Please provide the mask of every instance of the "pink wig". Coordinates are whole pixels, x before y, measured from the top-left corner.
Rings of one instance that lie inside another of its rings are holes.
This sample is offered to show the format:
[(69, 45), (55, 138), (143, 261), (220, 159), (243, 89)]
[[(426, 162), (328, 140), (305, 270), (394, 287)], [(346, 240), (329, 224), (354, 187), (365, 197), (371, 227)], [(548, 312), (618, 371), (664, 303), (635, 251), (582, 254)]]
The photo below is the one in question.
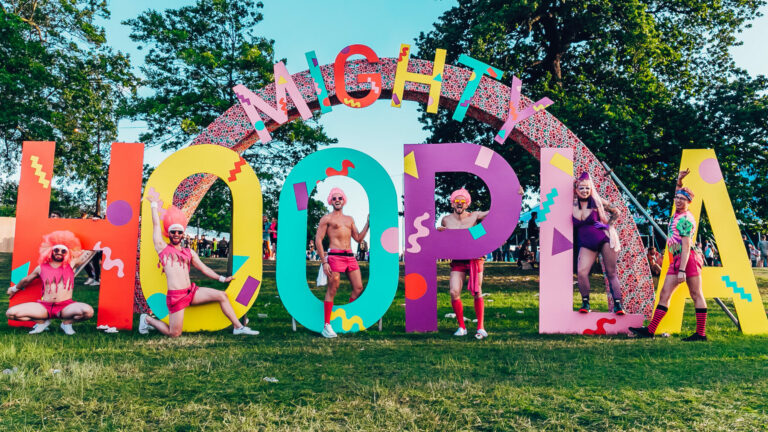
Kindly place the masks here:
[(346, 203), (347, 202), (347, 198), (345, 194), (342, 189), (338, 188), (332, 188), (327, 198), (327, 201), (330, 206), (331, 204), (331, 200), (332, 196), (336, 194), (340, 194), (343, 198), (343, 202)]
[(65, 246), (68, 250), (64, 257), (64, 263), (70, 264), (73, 258), (79, 257), (82, 252), (81, 241), (70, 231), (61, 230), (52, 232), (43, 236), (43, 241), (40, 246), (38, 264), (43, 264), (51, 261), (52, 249), (56, 246)]
[(450, 197), (450, 202), (453, 203), (457, 196), (462, 196), (466, 199), (468, 208), (471, 203), (471, 197), (469, 193), (466, 189), (462, 188), (453, 192)]
[(172, 226), (174, 229), (179, 227), (173, 227), (175, 225), (180, 226), (181, 231), (185, 231), (188, 223), (187, 217), (185, 215), (178, 207), (172, 205), (165, 212), (163, 216), (163, 223), (164, 233), (166, 237), (169, 236), (169, 231), (171, 230)]

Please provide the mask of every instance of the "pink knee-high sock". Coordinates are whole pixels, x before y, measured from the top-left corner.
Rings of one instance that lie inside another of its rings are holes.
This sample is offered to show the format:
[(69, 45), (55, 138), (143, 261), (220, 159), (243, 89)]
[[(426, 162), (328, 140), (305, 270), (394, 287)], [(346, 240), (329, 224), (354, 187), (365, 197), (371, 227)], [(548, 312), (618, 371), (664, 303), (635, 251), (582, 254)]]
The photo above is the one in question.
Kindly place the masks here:
[(463, 309), (463, 305), (461, 300), (460, 299), (456, 299), (451, 301), (452, 306), (455, 313), (460, 328), (466, 328), (464, 322)]
[(484, 299), (480, 296), (474, 298), (474, 304), (477, 320), (477, 329), (484, 329)]
[(666, 306), (659, 305), (654, 312), (652, 319), (649, 325), (648, 324), (648, 329), (650, 333), (655, 334), (656, 329), (660, 322), (666, 314), (668, 309)]
[(325, 324), (329, 324), (333, 306), (333, 302), (331, 301), (324, 301), (324, 320)]
[(706, 336), (706, 328), (707, 312), (707, 308), (696, 308), (696, 333), (702, 336)]

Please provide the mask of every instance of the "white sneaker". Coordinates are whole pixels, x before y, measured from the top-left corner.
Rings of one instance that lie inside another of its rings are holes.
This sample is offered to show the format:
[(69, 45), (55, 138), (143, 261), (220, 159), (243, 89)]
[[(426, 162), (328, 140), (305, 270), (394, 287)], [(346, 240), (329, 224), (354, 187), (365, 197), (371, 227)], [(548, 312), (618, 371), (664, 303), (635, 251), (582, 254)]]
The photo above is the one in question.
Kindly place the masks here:
[(140, 334), (147, 334), (151, 330), (155, 330), (155, 329), (152, 325), (148, 324), (146, 320), (148, 316), (149, 315), (145, 313), (140, 315), (139, 325), (139, 329), (138, 330)]
[(476, 339), (480, 340), (485, 338), (488, 337), (488, 333), (483, 329), (478, 329), (476, 334), (475, 337)]
[(72, 324), (66, 324), (62, 323), (60, 326), (60, 327), (65, 334), (70, 335), (70, 336), (75, 334), (76, 333), (73, 328)]
[(233, 329), (233, 334), (238, 335), (242, 334), (247, 335), (258, 335), (260, 331), (253, 330), (246, 326), (242, 326), (242, 327)]
[(457, 336), (466, 336), (467, 334), (467, 330), (465, 329), (467, 328), (461, 327), (452, 335)]
[(46, 320), (42, 323), (36, 323), (33, 327), (33, 329), (28, 333), (31, 334), (38, 334), (43, 332), (49, 330), (50, 320)]
[(325, 325), (321, 333), (323, 337), (328, 338), (336, 338), (337, 336), (330, 323), (326, 324)]
[(99, 286), (100, 284), (100, 280), (95, 280), (90, 284), (93, 286)]

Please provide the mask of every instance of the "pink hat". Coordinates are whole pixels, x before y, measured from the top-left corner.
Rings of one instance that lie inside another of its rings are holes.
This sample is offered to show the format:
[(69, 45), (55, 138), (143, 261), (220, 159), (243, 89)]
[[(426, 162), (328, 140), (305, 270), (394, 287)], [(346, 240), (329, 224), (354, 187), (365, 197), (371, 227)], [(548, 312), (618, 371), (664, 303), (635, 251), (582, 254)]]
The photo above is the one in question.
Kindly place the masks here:
[(164, 234), (169, 237), (169, 231), (175, 230), (186, 231), (186, 229), (188, 222), (187, 218), (183, 212), (177, 207), (172, 205), (170, 208), (168, 208), (163, 216), (163, 222)]
[(466, 189), (462, 188), (455, 191), (451, 194), (450, 199), (451, 203), (453, 203), (456, 197), (461, 196), (465, 197), (467, 201), (467, 208), (471, 203), (471, 197), (469, 193)]
[(329, 205), (331, 204), (331, 200), (332, 196), (336, 194), (340, 194), (343, 198), (343, 202), (346, 203), (347, 202), (347, 198), (344, 192), (339, 188), (332, 188), (327, 198), (327, 201)]

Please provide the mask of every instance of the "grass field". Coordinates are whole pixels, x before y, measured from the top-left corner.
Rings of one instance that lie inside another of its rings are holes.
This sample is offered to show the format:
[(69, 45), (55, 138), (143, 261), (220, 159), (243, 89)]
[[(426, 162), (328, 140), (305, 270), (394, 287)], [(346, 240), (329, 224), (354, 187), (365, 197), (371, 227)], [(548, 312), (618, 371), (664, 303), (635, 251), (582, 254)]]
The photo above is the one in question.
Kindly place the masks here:
[[(69, 338), (57, 329), (34, 337), (0, 322), (0, 369), (16, 370), (0, 376), (0, 430), (18, 431), (143, 430), (501, 430), (765, 430), (768, 423), (768, 337), (742, 336), (711, 300), (707, 343), (683, 343), (678, 336), (637, 341), (626, 337), (546, 336), (538, 335), (538, 275), (504, 263), (486, 263), (486, 327), (491, 336), (485, 340), (451, 337), (457, 323), (443, 316), (451, 311), (447, 291), (447, 264), (440, 266), (439, 333), (405, 334), (402, 285), (384, 320), (384, 331), (374, 329), (328, 341), (304, 329), (292, 332), (290, 318), (277, 296), (273, 263), (267, 263), (260, 295), (248, 315), (252, 326), (263, 333), (255, 337), (232, 336), (231, 331), (185, 335), (173, 341), (155, 333), (145, 337), (134, 332), (97, 333), (94, 321), (74, 325), (78, 334)], [(607, 310), (602, 280), (594, 277), (593, 309)], [(0, 286), (9, 286), (10, 255), (0, 255)], [(97, 289), (78, 285), (75, 298), (97, 304)], [(755, 270), (764, 302), (768, 297), (768, 270)], [(683, 334), (694, 332), (693, 307), (687, 306)], [(468, 294), (464, 299), (466, 317), (475, 318)], [(225, 260), (208, 260), (212, 267), (223, 272)], [(337, 298), (346, 300), (349, 288), (343, 288)], [(0, 309), (7, 309), (7, 296), (2, 295)], [(205, 281), (206, 286), (222, 287), (217, 282)], [(276, 383), (263, 380), (274, 376)]]

